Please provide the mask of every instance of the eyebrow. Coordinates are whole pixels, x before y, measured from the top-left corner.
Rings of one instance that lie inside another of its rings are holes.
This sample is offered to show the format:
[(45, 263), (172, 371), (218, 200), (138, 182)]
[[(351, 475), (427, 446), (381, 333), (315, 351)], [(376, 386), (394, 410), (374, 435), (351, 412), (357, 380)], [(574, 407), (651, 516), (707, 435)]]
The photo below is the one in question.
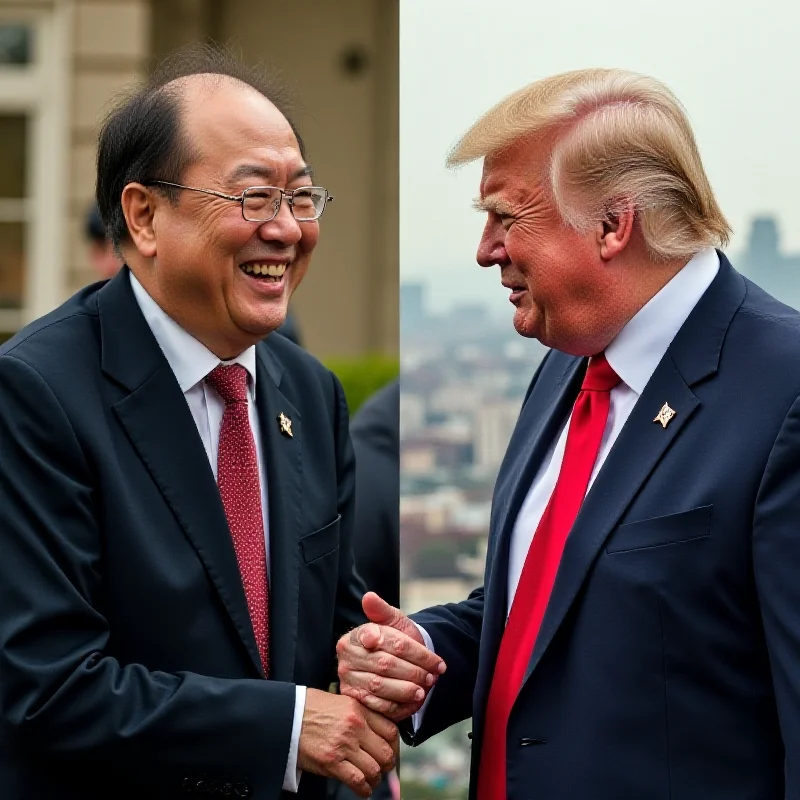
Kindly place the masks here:
[(506, 201), (494, 195), (490, 195), (484, 198), (476, 197), (473, 201), (473, 208), (481, 212), (493, 212), (501, 216), (511, 216), (513, 210), (511, 205)]
[[(228, 180), (233, 183), (245, 178), (252, 177), (265, 180), (269, 180), (273, 178), (275, 174), (275, 170), (264, 165), (250, 164), (245, 163), (237, 166), (228, 176)], [(289, 176), (289, 182), (293, 181), (303, 177), (309, 177), (313, 175), (313, 171), (311, 165), (304, 165)]]

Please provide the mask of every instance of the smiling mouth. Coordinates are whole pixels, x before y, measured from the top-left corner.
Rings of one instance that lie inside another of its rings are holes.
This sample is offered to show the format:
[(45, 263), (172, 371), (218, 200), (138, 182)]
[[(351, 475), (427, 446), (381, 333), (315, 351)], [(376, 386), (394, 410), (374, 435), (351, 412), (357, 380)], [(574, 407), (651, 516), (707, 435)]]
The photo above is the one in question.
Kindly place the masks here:
[(240, 265), (240, 269), (249, 276), (271, 282), (279, 282), (285, 273), (288, 266), (288, 263), (278, 264), (269, 264), (258, 262), (250, 262)]

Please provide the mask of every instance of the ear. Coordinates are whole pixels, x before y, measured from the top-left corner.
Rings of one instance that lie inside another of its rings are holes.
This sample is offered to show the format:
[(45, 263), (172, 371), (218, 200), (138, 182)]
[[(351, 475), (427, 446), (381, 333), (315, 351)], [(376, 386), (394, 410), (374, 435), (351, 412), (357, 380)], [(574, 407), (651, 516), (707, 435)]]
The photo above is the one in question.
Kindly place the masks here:
[(155, 257), (157, 252), (155, 229), (155, 212), (160, 198), (152, 191), (140, 183), (130, 183), (124, 187), (121, 197), (121, 206), (127, 225), (130, 238), (140, 255), (145, 258), (151, 259)]
[(621, 253), (628, 244), (632, 235), (635, 222), (635, 211), (632, 202), (624, 202), (618, 204), (616, 209), (607, 211), (604, 218), (598, 225), (596, 231), (596, 239), (601, 259), (605, 261), (610, 261)]

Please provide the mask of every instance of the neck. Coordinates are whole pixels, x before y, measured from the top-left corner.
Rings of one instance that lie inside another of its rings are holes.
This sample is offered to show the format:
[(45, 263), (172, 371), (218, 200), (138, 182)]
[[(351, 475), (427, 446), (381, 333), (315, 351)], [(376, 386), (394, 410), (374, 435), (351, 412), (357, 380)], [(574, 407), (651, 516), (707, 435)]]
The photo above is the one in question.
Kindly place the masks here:
[(232, 360), (240, 355), (259, 340), (243, 335), (230, 336), (218, 331), (210, 331), (197, 323), (190, 313), (185, 313), (178, 303), (170, 302), (169, 292), (164, 290), (157, 278), (153, 269), (145, 269), (128, 261), (128, 267), (153, 301), (178, 325), (222, 361)]

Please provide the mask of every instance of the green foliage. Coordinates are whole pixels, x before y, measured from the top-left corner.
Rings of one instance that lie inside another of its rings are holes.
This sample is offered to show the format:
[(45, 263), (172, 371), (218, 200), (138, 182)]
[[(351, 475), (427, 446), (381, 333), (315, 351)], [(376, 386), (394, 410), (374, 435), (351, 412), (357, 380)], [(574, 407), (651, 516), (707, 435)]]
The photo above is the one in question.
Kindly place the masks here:
[(402, 796), (403, 800), (466, 800), (468, 793), (466, 788), (452, 787), (434, 787), (421, 782), (410, 780), (405, 780), (401, 778)]
[(351, 417), (369, 396), (396, 378), (399, 373), (399, 361), (397, 357), (374, 354), (355, 358), (333, 358), (325, 360), (325, 365), (339, 378), (344, 389)]

